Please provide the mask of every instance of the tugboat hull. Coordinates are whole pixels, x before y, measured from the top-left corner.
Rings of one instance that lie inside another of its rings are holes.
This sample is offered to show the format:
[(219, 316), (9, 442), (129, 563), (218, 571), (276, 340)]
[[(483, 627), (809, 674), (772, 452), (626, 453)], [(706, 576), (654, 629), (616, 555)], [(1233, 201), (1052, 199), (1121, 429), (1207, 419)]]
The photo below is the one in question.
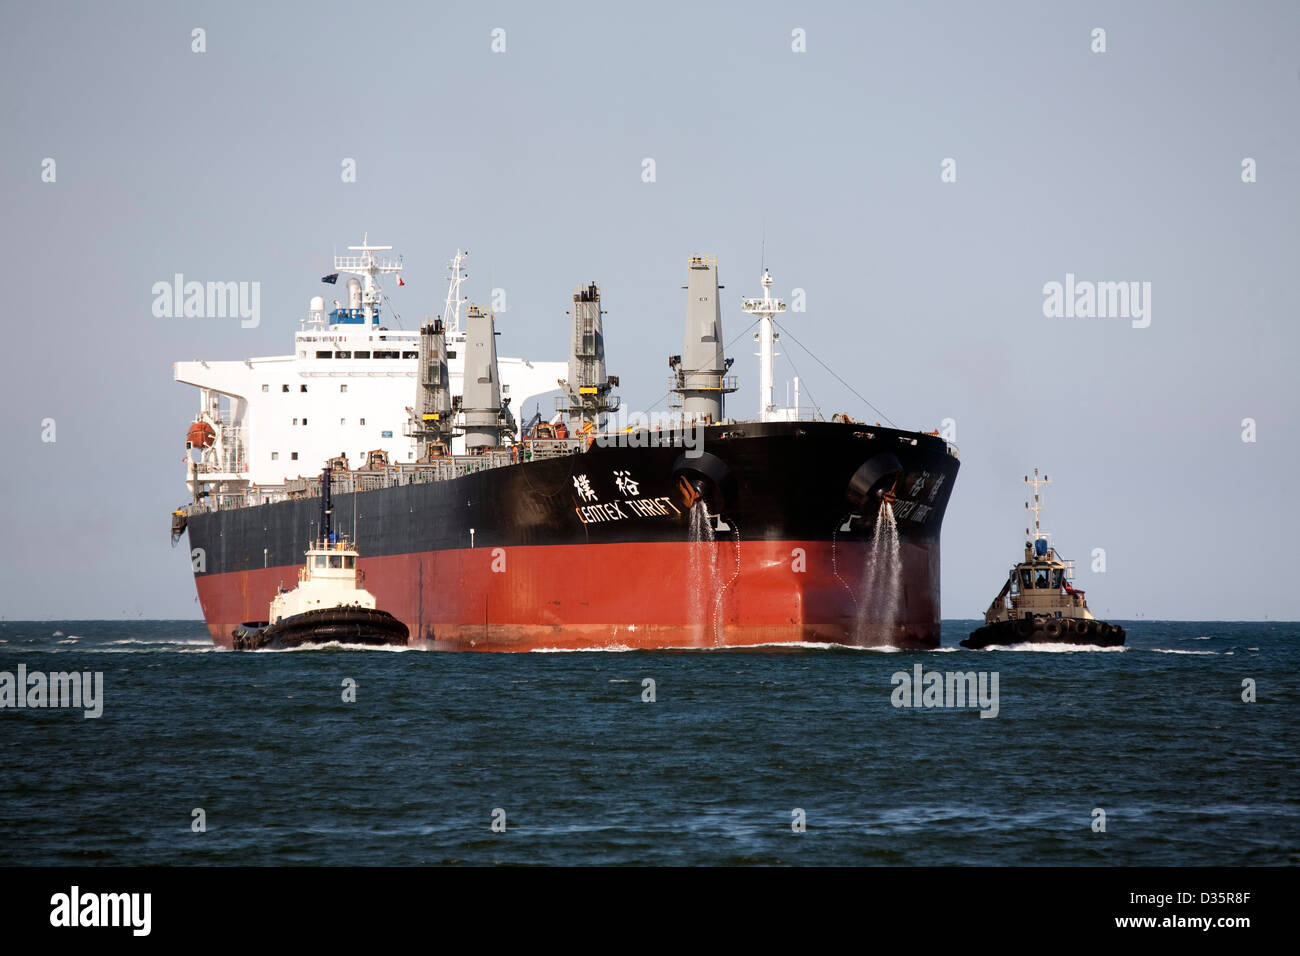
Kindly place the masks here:
[(261, 622), (246, 623), (232, 631), (232, 648), (236, 650), (279, 649), (332, 642), (381, 646), (388, 645), (406, 646), (410, 635), (407, 626), (387, 612), (363, 607), (336, 607), (318, 609), (283, 619), (272, 625)]
[(1126, 635), (1123, 627), (1094, 619), (1033, 617), (997, 622), (980, 627), (959, 644), (964, 647), (978, 649), (990, 646), (1030, 643), (1071, 644), (1097, 646), (1120, 646), (1125, 643)]

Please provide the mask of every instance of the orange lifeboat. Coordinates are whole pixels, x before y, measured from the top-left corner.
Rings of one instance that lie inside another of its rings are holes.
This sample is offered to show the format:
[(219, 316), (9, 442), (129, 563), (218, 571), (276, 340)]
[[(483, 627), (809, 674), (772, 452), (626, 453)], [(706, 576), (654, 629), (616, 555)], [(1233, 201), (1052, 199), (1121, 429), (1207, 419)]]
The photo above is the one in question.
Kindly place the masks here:
[(206, 449), (212, 446), (215, 441), (215, 432), (211, 425), (203, 421), (196, 421), (191, 425), (187, 434), (187, 447)]

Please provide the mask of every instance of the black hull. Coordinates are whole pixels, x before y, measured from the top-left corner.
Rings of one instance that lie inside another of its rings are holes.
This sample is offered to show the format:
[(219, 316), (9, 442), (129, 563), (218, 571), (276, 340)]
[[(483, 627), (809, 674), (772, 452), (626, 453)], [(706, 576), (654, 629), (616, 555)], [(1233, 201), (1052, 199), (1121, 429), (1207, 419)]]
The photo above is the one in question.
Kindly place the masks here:
[(964, 647), (978, 649), (996, 645), (1001, 646), (1028, 643), (1070, 644), (1096, 646), (1123, 646), (1127, 636), (1121, 626), (1093, 619), (1061, 618), (1040, 617), (1002, 621), (980, 627), (959, 644)]
[(379, 646), (408, 644), (409, 630), (405, 625), (387, 612), (367, 608), (343, 607), (339, 608), (324, 608), (289, 617), (269, 626), (262, 622), (246, 623), (232, 632), (234, 650), (281, 649), (333, 642)]

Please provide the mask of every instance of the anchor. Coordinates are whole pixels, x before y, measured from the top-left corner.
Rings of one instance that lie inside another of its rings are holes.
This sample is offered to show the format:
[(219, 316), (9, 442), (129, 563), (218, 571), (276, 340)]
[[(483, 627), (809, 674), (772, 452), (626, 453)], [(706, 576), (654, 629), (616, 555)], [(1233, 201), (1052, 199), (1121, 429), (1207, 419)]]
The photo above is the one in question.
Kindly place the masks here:
[(686, 505), (688, 509), (693, 508), (696, 503), (701, 500), (703, 496), (701, 492), (689, 479), (684, 473), (678, 477), (678, 487), (682, 494)]

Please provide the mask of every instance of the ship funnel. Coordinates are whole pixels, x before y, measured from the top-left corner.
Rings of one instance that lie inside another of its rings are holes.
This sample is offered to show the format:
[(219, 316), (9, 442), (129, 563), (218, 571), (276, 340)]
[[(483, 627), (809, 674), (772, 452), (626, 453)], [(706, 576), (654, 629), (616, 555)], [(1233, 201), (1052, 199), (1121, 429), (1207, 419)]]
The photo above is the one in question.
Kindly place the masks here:
[(494, 315), (477, 306), (470, 306), (466, 318), (466, 336), (462, 406), (464, 415), (465, 445), (468, 452), (499, 447), (503, 433), (512, 431), (504, 422), (504, 407), (502, 402), (495, 339)]
[(691, 259), (688, 266), (686, 325), (683, 352), (669, 361), (674, 371), (673, 391), (681, 396), (684, 422), (714, 423), (724, 419), (724, 394), (736, 391), (735, 378), (725, 375), (732, 362), (724, 357), (724, 345), (718, 291), (716, 260), (698, 256)]
[(360, 310), (362, 307), (362, 289), (360, 280), (354, 277), (348, 279), (347, 287), (348, 289), (348, 308), (351, 310)]

